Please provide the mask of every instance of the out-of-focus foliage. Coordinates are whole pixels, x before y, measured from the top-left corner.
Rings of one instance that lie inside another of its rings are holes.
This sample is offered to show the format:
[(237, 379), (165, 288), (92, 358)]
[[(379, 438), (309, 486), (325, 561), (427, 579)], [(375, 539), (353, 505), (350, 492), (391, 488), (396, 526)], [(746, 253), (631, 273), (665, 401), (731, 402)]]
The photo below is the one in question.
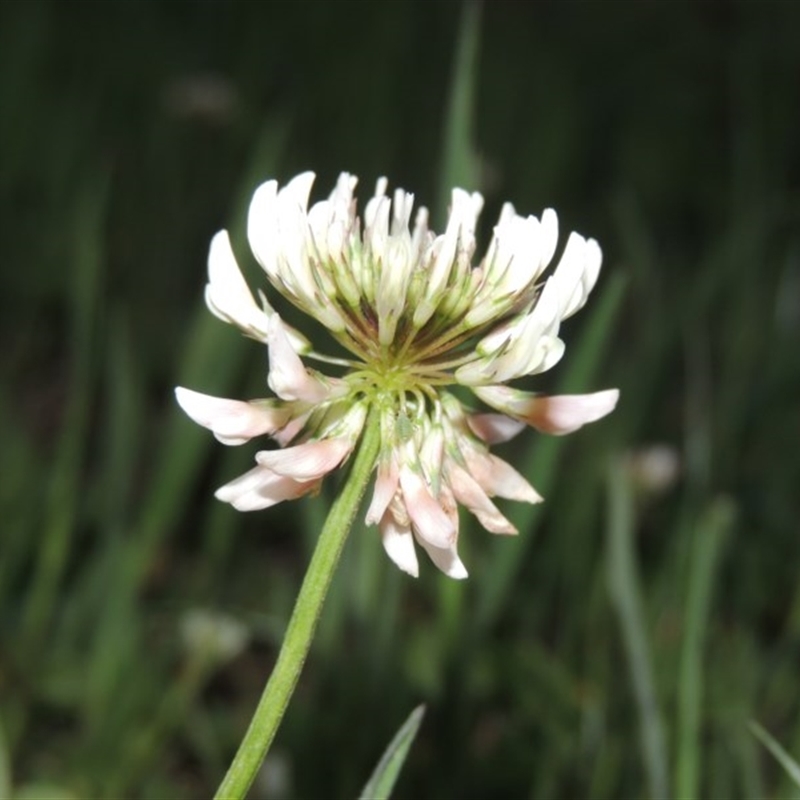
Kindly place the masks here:
[[(554, 205), (563, 227), (597, 237), (605, 252), (604, 272), (587, 309), (567, 326), (564, 364), (530, 387), (583, 392), (619, 385), (623, 395), (615, 415), (563, 441), (527, 432), (505, 452), (546, 496), (544, 505), (510, 512), (522, 533), (513, 541), (466, 526), (460, 547), (472, 577), (455, 585), (430, 568), (415, 582), (388, 564), (374, 529), (354, 529), (306, 671), (253, 797), (354, 796), (400, 723), (423, 700), (429, 710), (399, 779), (397, 797), (788, 797), (796, 789), (747, 727), (756, 719), (795, 760), (800, 749), (800, 413), (800, 104), (800, 4), (789, 2), (489, 2), (473, 8), (454, 1), (80, 2), (6, 0), (0, 7), (0, 237), (0, 795), (15, 797), (208, 797), (224, 772), (270, 668), (315, 536), (336, 487), (285, 508), (244, 516), (214, 501), (211, 490), (251, 464), (255, 446), (228, 450), (179, 415), (171, 395), (175, 384), (235, 397), (265, 395), (265, 352), (207, 314), (202, 301), (207, 241), (227, 225), (251, 279), (260, 280), (242, 235), (242, 212), (259, 181), (314, 168), (324, 192), (341, 169), (357, 173), (366, 189), (383, 173), (441, 214), (441, 182), (464, 180), (487, 197), (483, 242), (504, 199), (530, 214)], [(201, 618), (203, 637), (185, 635)]]

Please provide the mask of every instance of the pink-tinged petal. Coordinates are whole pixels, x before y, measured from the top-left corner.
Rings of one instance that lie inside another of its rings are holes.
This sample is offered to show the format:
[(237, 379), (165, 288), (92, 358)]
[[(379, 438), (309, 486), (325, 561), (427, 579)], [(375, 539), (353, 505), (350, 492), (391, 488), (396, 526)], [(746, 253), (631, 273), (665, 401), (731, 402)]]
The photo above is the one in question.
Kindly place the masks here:
[[(444, 456), (444, 433), (441, 425), (437, 423), (431, 424), (426, 423), (423, 427), (421, 433), (421, 443), (418, 448), (419, 463), (430, 487), (437, 492), (440, 485), (443, 454)], [(410, 441), (407, 446), (411, 445)]]
[(520, 415), (526, 422), (542, 432), (557, 435), (562, 435), (570, 433), (589, 423), (599, 420), (614, 410), (619, 398), (619, 392), (616, 388), (590, 394), (553, 396), (541, 396), (531, 398), (528, 405)]
[(256, 490), (262, 485), (274, 478), (274, 474), (270, 471), (260, 467), (255, 467), (221, 487), (215, 492), (215, 496), (219, 499), (226, 502), (231, 502), (233, 498), (241, 494)]
[(299, 414), (288, 422), (286, 426), (275, 433), (272, 438), (282, 447), (286, 447), (303, 429), (312, 411), (308, 410)]
[(218, 500), (232, 504), (239, 511), (259, 510), (270, 507), (285, 500), (291, 500), (313, 491), (319, 486), (319, 480), (315, 480), (303, 482), (282, 476), (263, 466), (258, 466), (218, 489), (215, 494)]
[(301, 400), (311, 403), (319, 403), (331, 397), (331, 386), (310, 374), (293, 348), (287, 336), (282, 321), (276, 313), (270, 318), (268, 330), (268, 341), (270, 366), (268, 380), (270, 388), (283, 400)]
[(392, 499), (396, 494), (399, 483), (399, 473), (395, 459), (391, 457), (379, 460), (374, 490), (371, 502), (366, 514), (365, 521), (368, 525), (377, 523), (382, 519)]
[(487, 443), (491, 445), (508, 441), (514, 437), (525, 428), (526, 424), (503, 414), (487, 414), (474, 414), (466, 416), (467, 424), (473, 433)]
[(261, 341), (266, 341), (268, 317), (257, 305), (243, 277), (232, 250), (230, 241), (227, 231), (221, 230), (213, 238), (210, 245), (208, 260), (208, 269), (209, 281), (206, 286), (205, 297), (207, 305), (212, 312), (222, 320), (235, 325)]
[(379, 527), (383, 546), (388, 556), (401, 570), (414, 577), (418, 577), (419, 571), (413, 536), (409, 526), (402, 526), (397, 523), (390, 512), (386, 512), (380, 522)]
[(353, 440), (341, 438), (337, 439), (326, 439), (302, 444), (284, 449), (260, 452), (255, 455), (257, 463), (280, 475), (304, 482), (321, 478), (340, 464), (353, 448), (354, 444)]
[(543, 501), (541, 497), (524, 477), (506, 462), (496, 456), (473, 449), (462, 448), (468, 471), (486, 493), (490, 496), (497, 496), (512, 500), (534, 504)]
[(520, 401), (523, 402), (533, 395), (504, 385), (488, 385), (472, 388), (473, 393), (485, 403), (500, 411), (506, 415), (517, 415), (517, 411)]
[(436, 499), (450, 522), (455, 532), (453, 540), (453, 545), (457, 541), (459, 526), (459, 516), (458, 505), (455, 496), (447, 483), (443, 481), (441, 485)]
[(410, 468), (404, 466), (400, 471), (399, 480), (402, 491), (404, 503), (414, 528), (420, 539), (436, 547), (447, 548), (456, 539), (456, 529), (441, 506), (433, 496), (424, 480)]
[(485, 529), (491, 532), (501, 534), (516, 534), (517, 530), (502, 514), (492, 502), (478, 483), (466, 470), (451, 462), (448, 469), (448, 482), (456, 499), (470, 511), (480, 522)]
[(449, 577), (458, 580), (462, 580), (468, 578), (468, 573), (463, 563), (460, 559), (457, 552), (456, 544), (454, 543), (447, 547), (441, 548), (434, 546), (417, 535), (416, 537), (418, 542), (426, 552), (436, 567)]
[(232, 400), (210, 396), (181, 387), (176, 387), (175, 392), (177, 401), (186, 414), (197, 423), (211, 430), (220, 442), (230, 445), (241, 444), (256, 436), (265, 434), (270, 435), (285, 425), (291, 415), (288, 408), (271, 407), (267, 401), (263, 403)]
[(555, 435), (563, 435), (575, 431), (584, 425), (604, 417), (614, 409), (619, 397), (619, 391), (615, 389), (588, 394), (577, 395), (546, 396), (529, 393), (503, 386), (488, 386), (474, 388), (476, 395), (489, 405), (530, 425), (543, 432)]

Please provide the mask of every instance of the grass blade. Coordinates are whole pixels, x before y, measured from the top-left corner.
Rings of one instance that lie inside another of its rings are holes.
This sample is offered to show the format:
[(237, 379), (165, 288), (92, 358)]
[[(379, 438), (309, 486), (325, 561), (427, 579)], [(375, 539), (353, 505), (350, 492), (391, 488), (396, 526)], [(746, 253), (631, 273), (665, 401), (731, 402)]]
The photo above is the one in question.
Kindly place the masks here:
[(635, 698), (639, 709), (642, 733), (641, 743), (650, 796), (658, 800), (669, 796), (666, 746), (661, 715), (655, 688), (650, 651), (643, 614), (644, 606), (634, 551), (634, 504), (630, 478), (621, 459), (617, 459), (609, 468), (608, 555), (608, 580), (612, 601), (619, 618), (622, 636), (632, 678)]
[(763, 727), (756, 722), (751, 720), (749, 723), (750, 730), (764, 745), (781, 765), (784, 769), (792, 781), (800, 788), (800, 764), (794, 759), (789, 754)]
[(411, 714), (390, 743), (360, 795), (360, 800), (384, 800), (389, 797), (406, 758), (410, 747), (416, 736), (426, 708), (421, 704)]
[(12, 795), (12, 778), (10, 756), (4, 731), (2, 725), (0, 725), (0, 798), (10, 798)]
[[(436, 218), (444, 225), (453, 187), (462, 187), (471, 191), (479, 188), (479, 168), (474, 137), (475, 103), (477, 88), (481, 9), (480, 0), (465, 0), (462, 8), (447, 109), (444, 118), (443, 143), (436, 210)], [(463, 614), (464, 589), (453, 582), (440, 582), (437, 588), (438, 619), (442, 640), (452, 644), (457, 634)]]
[(446, 220), (452, 187), (459, 186), (472, 190), (478, 188), (479, 178), (478, 161), (475, 150), (474, 123), (480, 31), (480, 18), (481, 6), (479, 0), (466, 0), (463, 6), (450, 93), (444, 123), (443, 148), (439, 180), (439, 189), (436, 208), (436, 219), (442, 221)]
[(730, 502), (724, 499), (713, 503), (695, 529), (685, 616), (685, 623), (678, 684), (678, 738), (675, 780), (676, 796), (689, 799), (699, 796), (699, 768), (703, 761), (700, 738), (700, 727), (703, 687), (702, 663), (706, 628), (710, 610), (713, 582), (723, 542), (733, 520), (733, 509)]
[(101, 175), (88, 183), (77, 204), (74, 226), (71, 339), (70, 355), (72, 362), (69, 399), (50, 475), (43, 528), (34, 574), (25, 607), (24, 632), (26, 648), (35, 651), (41, 646), (54, 611), (63, 574), (66, 568), (81, 498), (80, 485), (87, 444), (87, 435), (91, 420), (91, 400), (96, 377), (94, 344), (103, 267), (104, 230), (108, 193), (108, 182), (105, 175)]

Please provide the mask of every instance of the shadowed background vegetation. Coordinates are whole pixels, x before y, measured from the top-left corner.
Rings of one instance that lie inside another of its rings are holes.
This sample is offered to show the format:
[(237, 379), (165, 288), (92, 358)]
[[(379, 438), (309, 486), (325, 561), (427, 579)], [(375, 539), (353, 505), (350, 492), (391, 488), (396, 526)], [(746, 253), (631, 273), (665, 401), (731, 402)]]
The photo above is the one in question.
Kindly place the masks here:
[(403, 2), (80, 2), (4, 0), (0, 19), (0, 796), (16, 798), (202, 798), (213, 792), (254, 709), (338, 478), (329, 479), (321, 496), (245, 516), (214, 500), (212, 490), (249, 467), (258, 443), (227, 449), (179, 413), (171, 391), (176, 383), (231, 398), (265, 395), (266, 352), (208, 314), (202, 299), (207, 244), (215, 231), (228, 226), (252, 285), (265, 287), (243, 238), (243, 211), (257, 183), (313, 168), (321, 197), (342, 169), (359, 174), (362, 199), (380, 175), (416, 193), (441, 231), (451, 184), (484, 192), (483, 245), (505, 199), (525, 214), (556, 207), (563, 235), (574, 229), (597, 238), (604, 249), (604, 270), (588, 306), (563, 329), (568, 354), (552, 373), (527, 382), (528, 389), (584, 392), (619, 386), (622, 400), (613, 416), (561, 441), (528, 431), (501, 450), (547, 498), (541, 506), (508, 510), (521, 536), (496, 538), (464, 520), (461, 549), (471, 579), (451, 583), (425, 561), (418, 582), (398, 572), (384, 555), (375, 529), (354, 529), (297, 693), (252, 797), (355, 796), (402, 719), (421, 701), (428, 709), (395, 795), (450, 798), (793, 797), (800, 792), (747, 726), (754, 719), (795, 757), (800, 751), (800, 225), (800, 4), (735, 2)]

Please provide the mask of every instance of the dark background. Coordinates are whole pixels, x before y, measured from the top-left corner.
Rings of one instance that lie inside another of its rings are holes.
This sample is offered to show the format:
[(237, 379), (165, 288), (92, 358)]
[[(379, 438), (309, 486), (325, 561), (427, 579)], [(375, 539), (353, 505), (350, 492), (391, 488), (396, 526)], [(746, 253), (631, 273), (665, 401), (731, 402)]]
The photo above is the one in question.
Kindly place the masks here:
[(264, 395), (266, 353), (208, 315), (202, 300), (207, 245), (215, 230), (228, 225), (253, 286), (261, 284), (242, 235), (242, 214), (257, 183), (314, 169), (320, 198), (343, 169), (359, 175), (362, 200), (380, 175), (416, 194), (442, 230), (447, 187), (454, 181), (484, 192), (483, 243), (505, 199), (525, 214), (556, 207), (563, 237), (572, 229), (601, 241), (604, 270), (587, 308), (563, 328), (568, 351), (560, 367), (530, 386), (576, 392), (619, 386), (623, 395), (615, 415), (562, 441), (527, 432), (501, 450), (547, 497), (542, 507), (509, 511), (522, 535), (510, 541), (465, 524), (461, 547), (471, 579), (454, 585), (425, 563), (416, 583), (388, 564), (374, 529), (355, 528), (301, 684), (253, 797), (354, 796), (408, 712), (424, 701), (428, 712), (397, 788), (396, 797), (788, 797), (792, 787), (747, 724), (757, 720), (795, 757), (800, 751), (799, 435), (800, 431), (800, 2), (751, 2), (454, 2), (297, 0), (290, 2), (4, 1), (0, 3), (0, 599), (0, 794), (16, 797), (208, 797), (219, 782), (268, 674), (311, 548), (338, 482), (330, 478), (322, 497), (244, 516), (213, 500), (211, 491), (250, 465), (256, 446), (226, 449), (178, 414), (171, 394), (175, 384), (235, 398)]

